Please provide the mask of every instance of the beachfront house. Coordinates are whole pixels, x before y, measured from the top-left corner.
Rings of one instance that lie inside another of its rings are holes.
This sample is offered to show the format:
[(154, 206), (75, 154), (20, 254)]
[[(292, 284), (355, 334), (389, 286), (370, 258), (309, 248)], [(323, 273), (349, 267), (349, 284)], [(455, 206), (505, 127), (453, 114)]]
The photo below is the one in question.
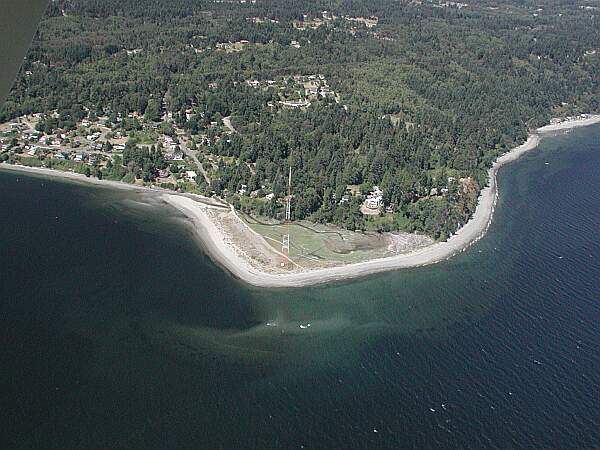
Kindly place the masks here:
[(370, 197), (365, 200), (365, 205), (368, 209), (375, 210), (379, 210), (383, 204), (382, 199), (383, 198), (377, 197)]
[(373, 189), (367, 196), (363, 203), (361, 210), (363, 214), (370, 215), (378, 214), (383, 206), (384, 205), (383, 198), (383, 193), (378, 186), (374, 186)]

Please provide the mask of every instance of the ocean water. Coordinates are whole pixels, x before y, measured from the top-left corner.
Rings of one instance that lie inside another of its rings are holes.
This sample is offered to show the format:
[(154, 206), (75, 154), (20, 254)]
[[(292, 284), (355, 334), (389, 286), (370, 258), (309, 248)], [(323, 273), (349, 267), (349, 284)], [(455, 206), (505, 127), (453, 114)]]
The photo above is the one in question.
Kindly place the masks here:
[(149, 197), (1, 172), (2, 212), (0, 216), (0, 412), (1, 448), (202, 448), (219, 449), (312, 448), (320, 449), (449, 448), (600, 448), (600, 125), (544, 140), (541, 147), (499, 172), (500, 196), (497, 214), (487, 236), (463, 254), (436, 266), (372, 276), (361, 280), (309, 288), (266, 290), (248, 287), (227, 275), (195, 246), (180, 215)]

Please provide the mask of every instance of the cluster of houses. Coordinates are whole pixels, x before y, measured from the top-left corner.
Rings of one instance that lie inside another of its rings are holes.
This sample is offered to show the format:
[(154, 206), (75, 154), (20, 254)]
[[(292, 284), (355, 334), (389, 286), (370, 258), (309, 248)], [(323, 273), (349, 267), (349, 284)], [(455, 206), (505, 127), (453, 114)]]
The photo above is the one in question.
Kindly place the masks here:
[(375, 27), (378, 23), (379, 18), (375, 16), (367, 17), (358, 17), (344, 16), (344, 19), (347, 21), (358, 23), (363, 25), (367, 27), (367, 28), (371, 28)]
[[(239, 52), (243, 50), (246, 46), (250, 44), (250, 41), (244, 39), (236, 42), (227, 41), (229, 42), (220, 42), (215, 44), (215, 51), (224, 51), (228, 53)], [(192, 43), (190, 43), (189, 46), (196, 54), (201, 54), (208, 50), (211, 50), (211, 47), (204, 47), (200, 46), (198, 47)]]
[(268, 17), (247, 17), (246, 19), (247, 21), (255, 24), (268, 23), (275, 23), (275, 24), (279, 23), (279, 20), (267, 18)]
[(245, 46), (251, 43), (247, 40), (239, 40), (241, 41), (233, 42), (217, 43), (216, 46), (217, 50), (223, 50), (229, 53), (232, 52), (238, 52), (243, 50)]
[[(577, 116), (567, 116), (563, 118), (553, 118), (549, 121), (551, 125), (556, 125), (565, 122), (569, 122), (577, 120), (585, 119), (591, 117), (589, 114), (581, 114)], [(568, 104), (564, 103), (563, 102), (563, 106), (566, 106)]]
[(371, 36), (378, 40), (392, 42), (396, 40), (390, 32), (382, 31), (376, 31), (374, 32), (370, 32)]
[(274, 80), (258, 81), (260, 80), (246, 80), (245, 83), (249, 86), (256, 89), (267, 86), (272, 86), (276, 84), (276, 81)]
[(457, 183), (459, 187), (462, 192), (466, 192), (473, 183), (473, 179), (470, 177), (456, 179), (456, 178), (451, 176), (447, 178), (447, 183), (445, 187), (432, 187), (429, 192), (430, 197), (447, 195), (450, 191), (449, 188)]
[(468, 7), (469, 5), (465, 3), (456, 2), (452, 1), (447, 1), (443, 2), (439, 2), (438, 4), (432, 4), (433, 7), (448, 8), (456, 8), (461, 9), (465, 7)]
[(163, 145), (165, 149), (165, 160), (170, 161), (180, 161), (184, 160), (184, 153), (179, 145), (175, 143), (173, 138), (169, 136), (165, 135), (163, 138)]
[[(77, 162), (85, 162), (91, 165), (98, 161), (98, 156), (92, 152), (96, 147), (87, 147), (84, 149), (75, 150), (62, 145), (66, 137), (65, 133), (58, 136), (40, 136), (40, 132), (29, 130), (21, 130), (21, 134), (16, 146), (6, 138), (0, 139), (0, 149), (3, 151), (10, 151), (23, 154), (29, 157), (37, 157), (48, 158), (58, 160), (71, 160)], [(103, 144), (99, 144), (101, 149)], [(12, 128), (13, 132), (16, 129)], [(14, 140), (11, 137), (10, 141)]]
[[(41, 131), (36, 130), (38, 123), (46, 117), (60, 118), (56, 111), (47, 113), (25, 116), (15, 119), (13, 123), (0, 124), (0, 151), (13, 153), (17, 158), (34, 157), (43, 161), (58, 160), (68, 160), (79, 163), (93, 165), (102, 164), (114, 159), (110, 154), (114, 152), (123, 153), (129, 133), (111, 124), (108, 115), (98, 118), (87, 109), (90, 115), (78, 122), (75, 130), (69, 131), (59, 129), (48, 135)], [(174, 134), (169, 135), (159, 132), (157, 142), (164, 150), (164, 158), (171, 166), (175, 164), (178, 168), (173, 175), (169, 169), (159, 171), (158, 175), (162, 182), (168, 183), (195, 182), (198, 176), (196, 167), (190, 162), (186, 162), (185, 151), (193, 139), (194, 145), (209, 146), (231, 133), (223, 125), (223, 130), (211, 135), (205, 134), (186, 136), (183, 130), (173, 123)], [(145, 121), (142, 114), (134, 112), (122, 117), (118, 114), (114, 122), (122, 122), (128, 118), (139, 120), (144, 130), (155, 134), (163, 122), (171, 120), (170, 113), (165, 113), (160, 122), (151, 122)], [(209, 154), (204, 156), (207, 165), (217, 167), (219, 158)], [(188, 120), (195, 114), (203, 114), (188, 108), (186, 115)], [(211, 122), (211, 127), (219, 127), (221, 123)], [(151, 144), (138, 144), (138, 146), (147, 147)]]
[(76, 151), (68, 151), (55, 148), (33, 145), (22, 149), (27, 157), (40, 157), (57, 160), (70, 160), (76, 162), (85, 163), (89, 165), (94, 165), (102, 159), (102, 155), (83, 150), (75, 152)]
[(318, 18), (311, 19), (307, 14), (304, 14), (302, 20), (295, 20), (291, 23), (294, 28), (298, 30), (302, 31), (310, 29), (316, 29), (326, 24), (327, 21), (322, 19)]
[[(375, 185), (366, 195), (363, 200), (360, 210), (363, 215), (378, 215), (384, 211), (387, 215), (394, 212), (393, 206), (388, 206), (383, 210), (384, 206), (383, 192), (379, 186)], [(443, 187), (433, 187), (426, 193), (419, 197), (423, 198), (447, 195), (450, 191), (450, 186), (455, 185), (460, 193), (467, 193), (473, 187), (474, 181), (471, 177), (459, 178), (458, 180), (451, 176), (447, 178), (447, 184)], [(351, 195), (358, 193), (358, 188), (349, 186), (348, 189), (351, 192), (342, 196), (338, 203), (341, 205), (350, 203)], [(436, 181), (434, 177), (434, 182)]]
[[(67, 153), (73, 149), (84, 147), (90, 150), (105, 151), (110, 151), (111, 147), (104, 149), (104, 145), (100, 140), (103, 136), (103, 134), (112, 131), (106, 125), (108, 119), (98, 119), (94, 121), (87, 119), (82, 120), (78, 125), (78, 130), (68, 131), (58, 129), (48, 134), (42, 131), (36, 130), (37, 123), (43, 118), (41, 114), (37, 113), (32, 115), (18, 118), (18, 122), (1, 125), (0, 130), (10, 134), (12, 139), (16, 139), (18, 143), (17, 150), (32, 150), (32, 147), (40, 148), (45, 146), (55, 150), (59, 150)], [(116, 150), (123, 150), (125, 139), (118, 133), (114, 133), (116, 141), (112, 147)], [(50, 117), (58, 117), (58, 113), (54, 112), (49, 114)], [(88, 132), (84, 128), (91, 128)]]
[[(87, 163), (91, 165), (95, 164), (99, 158), (113, 152), (122, 152), (125, 148), (126, 137), (117, 132), (111, 134), (111, 139), (107, 139), (103, 133), (112, 131), (106, 126), (108, 118), (92, 120), (84, 118), (78, 125), (79, 131), (65, 132), (59, 130), (52, 134), (47, 135), (43, 132), (35, 130), (36, 123), (42, 119), (42, 114), (36, 114), (29, 116), (22, 116), (17, 122), (0, 125), (0, 129), (4, 134), (5, 138), (0, 138), (0, 150), (9, 151), (27, 156)], [(166, 150), (164, 159), (172, 161), (184, 161), (184, 153), (171, 137), (166, 135), (162, 137)], [(141, 118), (140, 114), (130, 113), (129, 118)], [(83, 129), (92, 128), (87, 134)], [(116, 121), (123, 121), (119, 116)], [(111, 141), (111, 145), (106, 144)]]
[(309, 107), (312, 101), (316, 101), (320, 98), (331, 98), (339, 103), (339, 96), (330, 88), (324, 74), (313, 74), (311, 75), (304, 75), (284, 76), (277, 80), (268, 80), (264, 81), (256, 80), (246, 80), (245, 83), (249, 86), (256, 89), (278, 89), (280, 100), (276, 102), (270, 102), (266, 105), (273, 109), (278, 105), (285, 108), (294, 109), (301, 109)]
[(319, 97), (325, 98), (330, 97), (335, 99), (336, 97), (335, 93), (330, 88), (327, 81), (323, 75), (310, 75), (306, 76), (298, 77), (298, 79), (294, 78), (297, 82), (303, 83), (304, 91), (305, 96), (311, 99), (316, 99)]
[[(292, 25), (295, 29), (300, 30), (316, 29), (328, 23), (339, 19), (339, 17), (328, 11), (321, 11), (321, 17), (311, 17), (307, 14), (303, 14), (302, 20), (295, 20), (291, 22)], [(362, 25), (368, 28), (372, 28), (376, 26), (379, 20), (377, 16), (363, 17), (346, 16), (342, 16), (343, 20), (356, 23), (357, 24)]]

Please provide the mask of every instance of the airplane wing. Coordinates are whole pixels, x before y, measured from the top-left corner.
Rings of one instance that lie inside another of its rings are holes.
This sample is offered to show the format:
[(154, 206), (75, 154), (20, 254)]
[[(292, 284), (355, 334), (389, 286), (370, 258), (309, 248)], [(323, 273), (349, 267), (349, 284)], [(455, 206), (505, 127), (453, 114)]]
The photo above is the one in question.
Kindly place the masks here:
[(0, 107), (3, 104), (12, 86), (44, 12), (48, 4), (48, 0), (1, 0), (0, 6)]

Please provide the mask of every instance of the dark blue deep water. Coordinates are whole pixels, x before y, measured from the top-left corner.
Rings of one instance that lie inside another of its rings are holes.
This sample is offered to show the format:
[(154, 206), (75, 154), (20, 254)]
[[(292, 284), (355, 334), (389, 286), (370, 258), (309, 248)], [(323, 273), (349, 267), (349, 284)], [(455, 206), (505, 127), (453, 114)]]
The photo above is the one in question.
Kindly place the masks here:
[[(220, 270), (194, 244), (179, 215), (143, 196), (1, 172), (0, 266), (0, 448), (104, 449), (195, 448), (255, 449), (276, 448), (361, 449), (404, 448), (600, 448), (600, 126), (596, 126), (545, 140), (541, 147), (500, 172), (500, 201), (495, 220), (487, 236), (465, 253), (445, 263), (426, 268), (386, 274), (332, 286), (289, 290), (264, 290), (246, 287)], [(313, 325), (305, 331), (298, 326), (308, 321)]]

